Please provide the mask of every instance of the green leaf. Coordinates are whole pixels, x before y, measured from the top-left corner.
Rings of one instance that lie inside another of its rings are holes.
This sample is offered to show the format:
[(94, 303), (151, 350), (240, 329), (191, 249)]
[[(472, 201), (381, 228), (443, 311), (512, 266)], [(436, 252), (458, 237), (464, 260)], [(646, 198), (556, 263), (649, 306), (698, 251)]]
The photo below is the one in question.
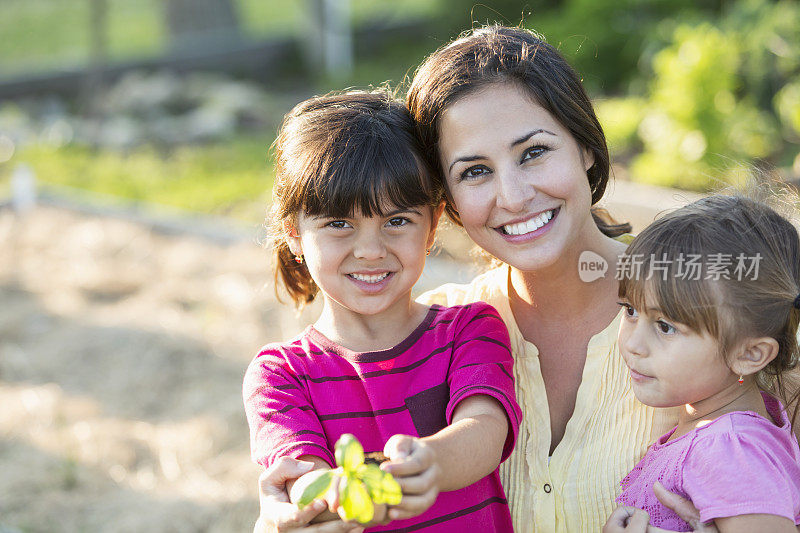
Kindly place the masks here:
[(330, 487), (335, 474), (333, 470), (320, 470), (307, 474), (298, 481), (298, 483), (305, 481), (305, 476), (317, 476), (304, 488), (300, 497), (296, 502), (297, 506), (302, 509), (316, 499), (323, 497)]
[(399, 485), (391, 474), (382, 470), (376, 464), (365, 464), (358, 467), (356, 476), (363, 482), (367, 489), (371, 498), (374, 503), (394, 505), (399, 504), (402, 498), (402, 491)]
[(341, 480), (340, 487), (340, 494), (341, 506), (345, 520), (355, 520), (361, 523), (367, 523), (372, 520), (374, 513), (374, 506), (369, 494), (363, 483), (353, 475), (347, 475)]
[(355, 472), (358, 466), (364, 463), (364, 455), (363, 448), (357, 439), (351, 434), (343, 434), (336, 443), (335, 448), (335, 457), (337, 464), (342, 467), (346, 473)]

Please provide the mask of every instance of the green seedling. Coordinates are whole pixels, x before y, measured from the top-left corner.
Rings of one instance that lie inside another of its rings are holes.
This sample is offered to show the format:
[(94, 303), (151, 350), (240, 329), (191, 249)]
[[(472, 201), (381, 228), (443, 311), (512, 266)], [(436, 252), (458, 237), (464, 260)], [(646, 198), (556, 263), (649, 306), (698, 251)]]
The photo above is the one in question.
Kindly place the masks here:
[(398, 505), (402, 497), (401, 488), (391, 474), (380, 469), (377, 464), (366, 464), (362, 444), (351, 434), (343, 434), (335, 445), (335, 457), (338, 468), (331, 470), (320, 470), (304, 476), (306, 485), (296, 503), (301, 508), (322, 497), (329, 491), (335, 479), (339, 480), (338, 486), (341, 514), (344, 520), (355, 520), (361, 523), (368, 523), (374, 518), (374, 504)]

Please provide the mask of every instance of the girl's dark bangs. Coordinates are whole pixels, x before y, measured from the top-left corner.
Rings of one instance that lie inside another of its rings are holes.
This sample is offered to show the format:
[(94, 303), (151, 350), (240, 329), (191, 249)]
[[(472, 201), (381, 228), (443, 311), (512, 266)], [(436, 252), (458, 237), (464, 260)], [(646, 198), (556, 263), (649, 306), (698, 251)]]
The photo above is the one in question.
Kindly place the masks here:
[(307, 215), (346, 218), (358, 213), (364, 216), (383, 216), (394, 207), (403, 209), (416, 206), (433, 205), (435, 201), (426, 166), (415, 156), (410, 147), (405, 147), (382, 137), (362, 137), (354, 142), (348, 142), (342, 151), (330, 155), (316, 174), (305, 195), (304, 210)]

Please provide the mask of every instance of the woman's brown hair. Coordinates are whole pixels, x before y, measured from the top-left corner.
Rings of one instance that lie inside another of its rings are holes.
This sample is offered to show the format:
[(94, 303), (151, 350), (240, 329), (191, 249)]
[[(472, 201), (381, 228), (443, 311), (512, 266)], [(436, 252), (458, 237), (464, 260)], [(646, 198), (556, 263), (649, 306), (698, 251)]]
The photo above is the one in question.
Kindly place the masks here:
[[(581, 147), (591, 152), (595, 162), (587, 172), (593, 206), (603, 197), (609, 178), (610, 162), (606, 139), (589, 98), (576, 72), (554, 47), (545, 42), (543, 37), (530, 30), (493, 25), (475, 29), (431, 54), (416, 71), (407, 96), (407, 105), (413, 116), (431, 168), (438, 169), (436, 176), (444, 189), (446, 184), (441, 165), (438, 147), (441, 116), (448, 107), (464, 96), (487, 86), (498, 83), (515, 83), (568, 130)], [(592, 214), (597, 226), (608, 236), (617, 236), (631, 231), (631, 225), (616, 223), (605, 210), (593, 207)], [(460, 224), (460, 218), (453, 203), (448, 201), (446, 211), (451, 219)]]
[(286, 115), (274, 145), (276, 163), (272, 205), (267, 222), (276, 256), (275, 291), (282, 284), (298, 308), (312, 301), (319, 290), (305, 265), (296, 261), (287, 243), (287, 229), (295, 227), (299, 214), (345, 218), (357, 213), (367, 216), (383, 215), (387, 205), (401, 208), (438, 205), (443, 192), (433, 181), (419, 142), (415, 135), (413, 121), (405, 106), (386, 89), (334, 93), (309, 99), (299, 104)]
[[(787, 406), (796, 404), (800, 392), (785, 373), (797, 366), (799, 355), (797, 335), (800, 311), (796, 306), (796, 299), (800, 293), (800, 239), (794, 225), (769, 206), (766, 201), (739, 195), (718, 194), (707, 197), (676, 210), (657, 220), (643, 231), (632, 241), (618, 270), (620, 277), (619, 295), (639, 310), (656, 305), (667, 318), (686, 325), (697, 333), (707, 332), (718, 341), (723, 356), (744, 339), (752, 337), (772, 337), (779, 343), (779, 354), (756, 376), (759, 387), (778, 396)], [(795, 406), (792, 422), (800, 409)]]

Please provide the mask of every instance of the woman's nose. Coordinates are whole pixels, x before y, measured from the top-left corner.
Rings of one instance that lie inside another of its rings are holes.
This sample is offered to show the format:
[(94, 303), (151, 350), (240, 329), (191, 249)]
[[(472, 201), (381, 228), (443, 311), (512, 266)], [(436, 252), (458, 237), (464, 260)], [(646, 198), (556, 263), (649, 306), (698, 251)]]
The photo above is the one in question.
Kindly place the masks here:
[(501, 175), (495, 180), (496, 188), (496, 205), (510, 212), (518, 212), (522, 210), (535, 195), (535, 190), (533, 186), (526, 182), (525, 175), (518, 170), (514, 169)]

